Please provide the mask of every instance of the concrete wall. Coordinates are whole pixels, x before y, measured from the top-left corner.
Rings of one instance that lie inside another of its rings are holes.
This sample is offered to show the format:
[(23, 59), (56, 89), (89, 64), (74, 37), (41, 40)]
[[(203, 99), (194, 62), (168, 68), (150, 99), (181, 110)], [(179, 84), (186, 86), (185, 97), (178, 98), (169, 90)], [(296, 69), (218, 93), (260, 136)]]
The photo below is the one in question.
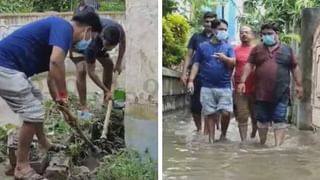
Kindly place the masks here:
[(162, 70), (163, 68), (162, 74), (163, 78), (162, 83), (163, 81), (162, 89), (163, 95), (162, 93), (163, 101), (162, 108), (164, 113), (165, 112), (170, 111), (186, 107), (189, 104), (188, 99), (186, 94), (186, 90), (180, 80), (181, 73), (176, 71), (171, 70), (167, 68), (163, 67)]
[(126, 81), (125, 86), (127, 95), (125, 119), (126, 142), (127, 146), (137, 149), (141, 152), (144, 152), (147, 148), (154, 159), (157, 159), (158, 137), (158, 109), (158, 70), (158, 0), (128, 0), (126, 6), (127, 7), (126, 14), (127, 45), (127, 49), (125, 63), (125, 77)]
[(313, 47), (312, 47), (314, 39), (314, 35), (316, 30), (320, 23), (320, 8), (308, 8), (303, 10), (302, 14), (301, 33), (302, 40), (301, 49), (301, 56), (300, 61), (302, 73), (302, 80), (304, 91), (304, 97), (297, 106), (297, 117), (296, 121), (297, 121), (298, 128), (303, 130), (310, 129), (312, 124), (312, 110), (311, 101), (312, 85), (313, 81), (312, 76), (313, 58)]

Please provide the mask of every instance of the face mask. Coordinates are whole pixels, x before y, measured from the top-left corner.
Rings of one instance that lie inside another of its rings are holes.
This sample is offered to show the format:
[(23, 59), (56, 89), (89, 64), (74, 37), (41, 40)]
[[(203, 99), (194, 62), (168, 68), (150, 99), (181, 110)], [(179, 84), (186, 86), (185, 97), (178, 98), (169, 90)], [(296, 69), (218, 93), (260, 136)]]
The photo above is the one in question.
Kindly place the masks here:
[(92, 38), (88, 39), (90, 40), (85, 40), (85, 35), (84, 38), (77, 43), (75, 44), (75, 48), (78, 50), (82, 51), (86, 49), (87, 49), (87, 48), (91, 42), (92, 40)]
[(275, 44), (276, 43), (275, 40), (274, 35), (263, 35), (262, 37), (262, 41), (265, 45), (270, 46)]
[(226, 40), (228, 36), (228, 35), (226, 31), (218, 31), (216, 35), (216, 38), (220, 41)]

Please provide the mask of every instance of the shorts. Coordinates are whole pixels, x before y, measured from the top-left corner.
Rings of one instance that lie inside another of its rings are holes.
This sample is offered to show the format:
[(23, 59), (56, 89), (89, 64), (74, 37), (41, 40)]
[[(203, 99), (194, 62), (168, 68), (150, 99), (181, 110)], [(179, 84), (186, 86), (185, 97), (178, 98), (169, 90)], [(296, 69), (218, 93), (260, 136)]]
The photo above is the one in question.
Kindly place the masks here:
[(205, 116), (213, 114), (219, 112), (229, 112), (229, 113), (233, 112), (233, 101), (232, 92), (231, 88), (210, 88), (202, 87), (201, 90), (200, 99), (202, 106), (202, 111)]
[(257, 101), (256, 101), (255, 105), (256, 117), (257, 121), (261, 124), (266, 124), (272, 122), (276, 124), (278, 123), (285, 124), (286, 122), (287, 114), (287, 110), (289, 103), (289, 97), (286, 95), (285, 95), (277, 102)]
[(12, 110), (19, 115), (20, 119), (26, 122), (41, 123), (44, 121), (44, 117), (45, 113), (42, 104), (42, 95), (40, 91), (33, 86), (31, 81), (27, 79), (26, 75), (24, 73), (14, 70), (6, 68), (0, 66), (0, 95), (7, 103)]
[(191, 113), (194, 114), (201, 114), (202, 108), (201, 101), (200, 103), (200, 98), (201, 86), (198, 80), (195, 80), (194, 83), (194, 92), (191, 96), (191, 100), (190, 105)]
[(256, 117), (254, 109), (255, 109), (255, 99), (254, 95), (242, 95), (239, 93), (235, 92), (234, 95), (234, 112), (236, 119), (239, 123), (245, 123), (247, 122), (249, 117), (251, 117), (251, 119), (254, 119)]

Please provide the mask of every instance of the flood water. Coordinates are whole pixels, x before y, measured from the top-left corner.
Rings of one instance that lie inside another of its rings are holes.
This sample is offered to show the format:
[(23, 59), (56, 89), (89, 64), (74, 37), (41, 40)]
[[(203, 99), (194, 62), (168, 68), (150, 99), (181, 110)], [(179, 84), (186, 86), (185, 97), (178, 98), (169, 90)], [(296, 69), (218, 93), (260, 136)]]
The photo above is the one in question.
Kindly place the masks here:
[[(170, 180), (180, 179), (201, 180), (320, 180), (320, 133), (309, 131), (299, 131), (293, 127), (289, 128), (285, 142), (281, 148), (273, 148), (274, 137), (271, 130), (268, 135), (267, 147), (261, 147), (258, 143), (258, 136), (254, 139), (249, 139), (248, 145), (240, 145), (240, 139), (237, 124), (232, 118), (227, 135), (228, 141), (224, 142), (216, 142), (213, 144), (208, 144), (208, 137), (194, 132), (195, 127), (190, 114), (185, 110), (163, 115), (163, 179)], [(217, 130), (216, 137), (219, 137), (221, 131)], [(251, 126), (248, 132), (250, 132)]]

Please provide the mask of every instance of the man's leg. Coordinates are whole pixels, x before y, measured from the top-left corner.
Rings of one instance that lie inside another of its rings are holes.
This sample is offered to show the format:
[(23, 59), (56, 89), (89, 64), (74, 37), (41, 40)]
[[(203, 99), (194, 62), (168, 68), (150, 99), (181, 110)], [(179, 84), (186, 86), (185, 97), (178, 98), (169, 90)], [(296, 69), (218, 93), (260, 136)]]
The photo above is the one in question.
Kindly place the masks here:
[(255, 109), (257, 120), (257, 124), (260, 141), (260, 144), (264, 145), (266, 143), (268, 131), (269, 125), (269, 120), (271, 116), (270, 115), (270, 111), (269, 109), (270, 103), (261, 101), (257, 101), (255, 104)]
[(221, 113), (221, 134), (220, 138), (221, 140), (225, 140), (226, 138), (226, 136), (228, 128), (230, 121), (230, 113), (225, 111)]
[(199, 82), (195, 82), (195, 88), (194, 93), (195, 94), (191, 95), (191, 111), (193, 118), (197, 131), (197, 132), (201, 132), (202, 128), (202, 120), (201, 113), (202, 109), (200, 99), (200, 92), (201, 88), (198, 83)]
[(31, 166), (30, 166), (28, 157), (29, 157), (30, 146), (34, 135), (35, 135), (36, 131), (36, 128), (34, 123), (24, 122), (23, 123), (19, 131), (18, 147), (17, 152), (17, 161), (16, 165), (15, 174), (16, 177), (20, 177), (28, 172), (32, 170)]
[(17, 161), (15, 171), (15, 177), (22, 177), (28, 174), (33, 174), (34, 176), (41, 177), (38, 175), (33, 173), (33, 171), (29, 163), (29, 155), (30, 147), (33, 137), (37, 132), (37, 125), (38, 123), (42, 124), (44, 119), (44, 110), (42, 106), (41, 101), (35, 97), (32, 91), (33, 88), (32, 85), (23, 73), (12, 70), (4, 69), (0, 69), (0, 95), (8, 104), (12, 110), (16, 113), (20, 115), (20, 119), (22, 119), (23, 123), (19, 131), (17, 154)]
[(214, 142), (215, 138), (215, 124), (217, 121), (219, 113), (218, 115), (218, 113), (214, 113), (214, 114), (207, 115), (206, 118), (208, 122), (207, 126), (208, 125), (207, 129), (208, 127), (209, 143)]
[(285, 101), (281, 101), (276, 105), (272, 115), (272, 118), (274, 122), (273, 126), (274, 128), (275, 146), (279, 146), (283, 144), (285, 137), (285, 133), (287, 128), (286, 119), (287, 114), (288, 102), (287, 100), (283, 100)]
[(198, 132), (202, 132), (201, 131), (202, 126), (201, 128), (202, 125), (202, 121), (201, 123), (202, 119), (201, 118), (201, 114), (192, 114), (195, 125), (197, 129), (196, 131)]
[(251, 121), (252, 126), (251, 137), (251, 138), (255, 138), (258, 127), (257, 129), (257, 123), (255, 111), (255, 99), (254, 95), (250, 95), (249, 97), (248, 95), (248, 104)]
[(87, 110), (86, 98), (87, 94), (86, 81), (86, 73), (87, 75), (86, 67), (86, 63), (85, 61), (81, 61), (76, 63), (76, 84), (78, 92), (79, 99), (80, 105), (80, 110), (85, 111)]
[(218, 89), (214, 89), (215, 98), (213, 99), (217, 99), (218, 103), (217, 106), (217, 110), (220, 112), (221, 116), (221, 133), (220, 140), (225, 140), (226, 138), (227, 130), (229, 125), (230, 119), (230, 113), (233, 112), (233, 97), (232, 90), (228, 88), (216, 88)]
[(235, 111), (235, 116), (236, 120), (238, 123), (239, 132), (241, 140), (242, 141), (246, 141), (247, 139), (248, 120), (249, 114), (248, 97), (240, 94), (239, 93), (235, 93), (234, 100), (235, 107), (236, 107), (234, 111)]
[(215, 133), (215, 124), (217, 120), (218, 116), (217, 109), (217, 105), (215, 101), (214, 100), (214, 90), (209, 88), (203, 87), (202, 86), (200, 93), (200, 101), (202, 106), (202, 110), (205, 117), (205, 121), (207, 122), (207, 127), (209, 138), (209, 142), (213, 142), (214, 141)]

